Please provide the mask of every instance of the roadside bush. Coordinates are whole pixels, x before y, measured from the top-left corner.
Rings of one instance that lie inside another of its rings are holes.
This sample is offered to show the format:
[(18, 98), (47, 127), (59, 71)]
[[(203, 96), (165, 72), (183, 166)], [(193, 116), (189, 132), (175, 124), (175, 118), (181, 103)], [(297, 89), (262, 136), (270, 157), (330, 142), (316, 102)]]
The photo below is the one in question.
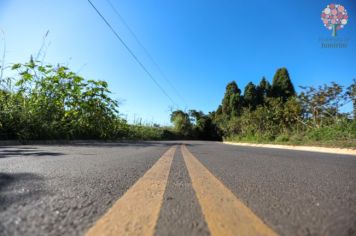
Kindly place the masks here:
[(317, 127), (312, 129), (309, 129), (306, 133), (306, 137), (311, 140), (317, 141), (324, 140), (330, 141), (335, 140), (347, 140), (356, 139), (356, 122), (351, 120), (346, 119), (342, 119), (335, 123), (330, 125), (326, 125), (321, 127)]
[(111, 139), (117, 137), (123, 133), (122, 129), (125, 125), (125, 121), (118, 116), (118, 105), (116, 101), (110, 98), (110, 92), (108, 85), (105, 81), (86, 80), (63, 66), (42, 65), (38, 64), (31, 59), (28, 63), (12, 65), (12, 70), (17, 74), (12, 78), (10, 78), (11, 84), (1, 86), (9, 88), (0, 91), (0, 139), (17, 139), (21, 140), (34, 139), (72, 139), (76, 138), (95, 139)]
[(302, 143), (305, 137), (299, 133), (298, 134), (294, 134), (290, 136), (289, 141), (294, 144), (298, 144)]
[(224, 97), (221, 104), (214, 113), (213, 121), (222, 133), (224, 140), (228, 140), (244, 142), (257, 142), (324, 145), (329, 146), (334, 145), (356, 147), (356, 117), (348, 113), (341, 112), (341, 107), (351, 102), (353, 105), (353, 114), (356, 115), (356, 79), (354, 79), (352, 84), (346, 88), (334, 82), (329, 85), (325, 84), (316, 88), (312, 86), (301, 87), (302, 91), (300, 94), (295, 93), (294, 87), (291, 82), (288, 71), (284, 68), (278, 69), (271, 85), (264, 77), (258, 86), (249, 81), (244, 90), (243, 95), (236, 82), (231, 82), (227, 85)]
[(285, 134), (282, 134), (278, 136), (277, 137), (275, 140), (277, 142), (286, 142), (290, 140), (289, 136)]

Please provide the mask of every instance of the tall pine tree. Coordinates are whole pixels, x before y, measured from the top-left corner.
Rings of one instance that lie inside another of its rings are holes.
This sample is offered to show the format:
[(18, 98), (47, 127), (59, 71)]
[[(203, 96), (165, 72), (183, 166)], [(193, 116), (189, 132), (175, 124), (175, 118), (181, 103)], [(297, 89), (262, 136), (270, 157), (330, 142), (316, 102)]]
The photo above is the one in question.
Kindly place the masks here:
[(294, 96), (296, 95), (295, 90), (290, 78), (288, 71), (286, 68), (279, 68), (276, 72), (273, 79), (271, 91), (271, 95), (274, 97), (279, 97), (283, 99), (283, 101), (286, 101), (289, 97)]
[(229, 83), (226, 87), (226, 89), (224, 97), (222, 103), (222, 113), (228, 117), (237, 116), (239, 116), (241, 113), (242, 102), (241, 91), (238, 87), (235, 81)]
[(265, 77), (262, 77), (262, 79), (256, 89), (257, 91), (257, 105), (263, 105), (266, 100), (266, 98), (270, 96), (271, 90), (271, 86), (270, 84)]
[(251, 82), (249, 82), (246, 86), (244, 92), (244, 104), (247, 108), (248, 107), (252, 109), (255, 109), (258, 103), (258, 96), (256, 86)]

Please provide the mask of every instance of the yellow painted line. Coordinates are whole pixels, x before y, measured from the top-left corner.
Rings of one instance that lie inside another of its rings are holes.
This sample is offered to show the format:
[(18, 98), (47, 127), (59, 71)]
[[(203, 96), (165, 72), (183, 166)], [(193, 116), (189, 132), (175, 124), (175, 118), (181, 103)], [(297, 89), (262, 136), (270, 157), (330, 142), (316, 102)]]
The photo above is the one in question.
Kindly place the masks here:
[(177, 147), (171, 147), (135, 184), (114, 204), (102, 218), (98, 220), (94, 226), (90, 228), (86, 235), (88, 236), (129, 235), (153, 235), (161, 207), (171, 165), (176, 148)]
[(226, 187), (206, 168), (193, 156), (185, 146), (182, 146), (181, 149), (190, 177), (204, 216), (209, 228), (211, 235), (222, 235), (226, 236), (231, 235), (244, 235), (248, 236), (261, 235), (277, 235), (274, 231), (265, 224)]

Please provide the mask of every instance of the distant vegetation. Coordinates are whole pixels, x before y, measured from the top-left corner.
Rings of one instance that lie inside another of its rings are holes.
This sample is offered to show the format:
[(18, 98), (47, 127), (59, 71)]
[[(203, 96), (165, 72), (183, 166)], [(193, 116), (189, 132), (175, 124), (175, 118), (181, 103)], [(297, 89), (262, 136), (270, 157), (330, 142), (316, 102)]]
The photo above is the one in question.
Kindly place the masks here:
[[(129, 124), (120, 115), (118, 111), (118, 102), (112, 98), (106, 81), (87, 80), (61, 65), (44, 65), (31, 59), (28, 63), (11, 65), (12, 76), (3, 77), (4, 68), (1, 68), (0, 81), (0, 139), (14, 139), (23, 141), (37, 139), (110, 139), (151, 140), (174, 139), (227, 140), (257, 142), (330, 145), (343, 146), (356, 146), (356, 79), (349, 87), (345, 88), (335, 83), (318, 87), (303, 87), (300, 94), (296, 93), (288, 72), (285, 68), (278, 69), (271, 84), (264, 77), (257, 86), (251, 82), (246, 85), (243, 93), (234, 81), (228, 84), (221, 104), (216, 110), (208, 114), (195, 110), (184, 111), (176, 110), (171, 113), (171, 121), (174, 127), (161, 127), (157, 125), (146, 125), (141, 123)], [(353, 115), (341, 112), (340, 108), (347, 103), (353, 103)]]
[[(301, 87), (302, 92), (297, 94), (286, 68), (279, 68), (276, 73), (271, 85), (264, 77), (257, 86), (251, 82), (247, 84), (242, 93), (235, 81), (228, 84), (221, 104), (217, 110), (206, 115), (200, 112), (192, 111), (187, 113), (182, 111), (174, 111), (171, 116), (172, 121), (177, 132), (186, 137), (192, 137), (214, 139), (221, 137), (230, 141), (275, 143), (307, 144), (356, 147), (356, 80), (346, 89), (335, 83), (318, 87)], [(340, 108), (348, 103), (353, 103), (353, 115), (341, 112)]]
[(11, 65), (12, 76), (0, 79), (0, 139), (14, 139), (23, 141), (37, 139), (142, 139), (160, 139), (175, 136), (163, 128), (139, 124), (130, 125), (118, 114), (118, 102), (112, 99), (108, 85), (105, 81), (87, 80), (61, 65), (43, 65), (39, 62), (35, 62), (32, 58), (28, 63)]

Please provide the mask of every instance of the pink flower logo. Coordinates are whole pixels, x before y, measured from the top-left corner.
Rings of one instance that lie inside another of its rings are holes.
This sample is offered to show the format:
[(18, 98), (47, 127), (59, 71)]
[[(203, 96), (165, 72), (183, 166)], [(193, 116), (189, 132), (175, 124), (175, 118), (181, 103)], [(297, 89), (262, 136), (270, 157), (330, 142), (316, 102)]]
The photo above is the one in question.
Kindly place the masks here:
[(343, 5), (337, 4), (330, 4), (322, 11), (321, 18), (321, 19), (324, 25), (327, 29), (332, 30), (332, 36), (336, 36), (338, 30), (342, 29), (347, 24), (348, 20), (348, 15), (346, 10)]

